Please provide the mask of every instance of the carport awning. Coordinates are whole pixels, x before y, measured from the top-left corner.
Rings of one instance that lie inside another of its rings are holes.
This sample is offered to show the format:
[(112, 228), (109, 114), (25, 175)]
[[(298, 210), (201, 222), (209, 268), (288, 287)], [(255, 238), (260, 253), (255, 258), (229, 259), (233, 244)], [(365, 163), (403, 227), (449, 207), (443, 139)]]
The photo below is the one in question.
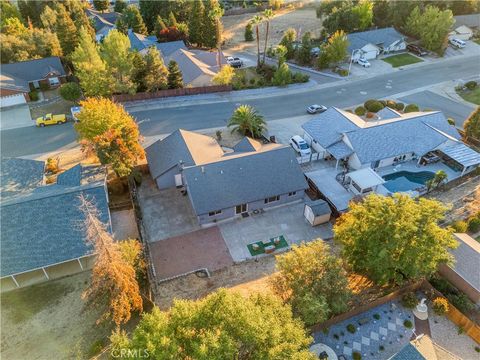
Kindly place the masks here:
[(440, 150), (440, 151), (463, 166), (464, 168), (480, 164), (480, 154), (462, 143), (456, 143), (456, 144), (448, 146)]
[(328, 200), (339, 212), (343, 212), (347, 210), (350, 201), (353, 197), (353, 194), (346, 190), (341, 184), (336, 181), (336, 170), (328, 168), (305, 173), (305, 176), (313, 182), (317, 188)]
[(365, 189), (374, 187), (385, 183), (385, 180), (372, 169), (370, 168), (364, 168), (362, 169), (348, 173), (347, 176), (358, 185), (361, 189)]

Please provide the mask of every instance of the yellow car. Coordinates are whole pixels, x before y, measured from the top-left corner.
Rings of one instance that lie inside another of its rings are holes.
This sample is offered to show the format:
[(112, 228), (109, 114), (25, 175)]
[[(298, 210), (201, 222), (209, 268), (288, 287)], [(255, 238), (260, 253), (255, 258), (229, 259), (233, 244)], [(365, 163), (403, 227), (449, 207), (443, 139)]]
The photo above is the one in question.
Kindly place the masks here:
[(62, 124), (67, 122), (67, 119), (65, 114), (52, 115), (53, 114), (49, 113), (42, 117), (37, 118), (36, 121), (36, 126), (43, 127), (47, 125), (49, 125)]

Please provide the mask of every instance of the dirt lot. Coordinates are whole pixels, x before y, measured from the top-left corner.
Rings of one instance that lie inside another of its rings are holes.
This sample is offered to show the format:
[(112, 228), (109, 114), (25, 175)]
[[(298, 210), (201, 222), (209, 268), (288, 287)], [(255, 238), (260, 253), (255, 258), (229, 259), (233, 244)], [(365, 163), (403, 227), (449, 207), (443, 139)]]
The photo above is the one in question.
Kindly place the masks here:
[(84, 305), (81, 294), (85, 288), (91, 272), (85, 272), (73, 276), (10, 292), (1, 295), (1, 358), (10, 360), (37, 359), (72, 359), (81, 354), (80, 358), (86, 358), (90, 348), (95, 341), (105, 341), (111, 332), (111, 327), (96, 326), (95, 321), (98, 315), (95, 311), (83, 311)]
[[(314, 7), (311, 6), (293, 10), (286, 9), (276, 12), (276, 16), (270, 21), (270, 29), (269, 44), (276, 45), (279, 43), (285, 30), (291, 27), (295, 29), (300, 35), (308, 31), (312, 33), (313, 37), (319, 37), (321, 28), (321, 20), (317, 19)], [(225, 48), (237, 51), (249, 49), (255, 50), (257, 41), (249, 42), (244, 42), (244, 31), (246, 25), (256, 14), (244, 14), (242, 15), (226, 16), (222, 18), (224, 28)], [(263, 24), (260, 30), (260, 39), (264, 38), (264, 31)], [(261, 41), (261, 47), (263, 50), (263, 41)]]

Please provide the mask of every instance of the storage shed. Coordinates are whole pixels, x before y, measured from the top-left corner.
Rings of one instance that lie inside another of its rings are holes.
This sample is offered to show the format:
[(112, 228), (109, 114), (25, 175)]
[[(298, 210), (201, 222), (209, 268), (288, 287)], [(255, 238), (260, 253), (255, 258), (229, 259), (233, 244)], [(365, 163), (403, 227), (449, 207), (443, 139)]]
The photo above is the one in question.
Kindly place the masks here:
[(319, 199), (321, 200), (310, 201), (306, 202), (304, 208), (304, 216), (312, 226), (323, 224), (329, 221), (331, 214), (331, 209), (326, 201)]

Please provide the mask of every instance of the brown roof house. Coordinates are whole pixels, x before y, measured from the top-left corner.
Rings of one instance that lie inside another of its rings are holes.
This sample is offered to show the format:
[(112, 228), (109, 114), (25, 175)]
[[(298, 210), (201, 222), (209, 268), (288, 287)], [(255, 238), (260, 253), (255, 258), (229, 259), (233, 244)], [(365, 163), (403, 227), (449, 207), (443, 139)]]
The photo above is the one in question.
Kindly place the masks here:
[(439, 267), (439, 273), (456, 287), (463, 292), (473, 301), (478, 304), (480, 304), (480, 243), (467, 234), (463, 233), (457, 233), (453, 235), (459, 243), (459, 247), (450, 251), (455, 260), (455, 264), (451, 266), (443, 264)]

